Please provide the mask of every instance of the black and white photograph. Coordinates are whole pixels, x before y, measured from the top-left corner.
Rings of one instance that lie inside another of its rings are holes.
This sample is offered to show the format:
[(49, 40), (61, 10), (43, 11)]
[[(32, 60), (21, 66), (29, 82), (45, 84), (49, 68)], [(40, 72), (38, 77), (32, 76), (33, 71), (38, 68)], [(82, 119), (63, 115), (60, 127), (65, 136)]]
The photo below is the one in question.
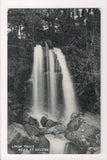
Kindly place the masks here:
[(8, 47), (7, 51), (8, 59), (7, 57), (8, 69), (8, 85), (7, 126), (8, 141), (7, 139), (8, 154), (97, 154), (101, 153), (101, 128), (100, 124), (101, 120), (101, 104), (100, 100), (101, 94), (101, 78), (100, 74), (101, 70), (101, 12), (100, 8), (9, 8), (7, 12), (7, 29), (8, 33), (7, 46)]

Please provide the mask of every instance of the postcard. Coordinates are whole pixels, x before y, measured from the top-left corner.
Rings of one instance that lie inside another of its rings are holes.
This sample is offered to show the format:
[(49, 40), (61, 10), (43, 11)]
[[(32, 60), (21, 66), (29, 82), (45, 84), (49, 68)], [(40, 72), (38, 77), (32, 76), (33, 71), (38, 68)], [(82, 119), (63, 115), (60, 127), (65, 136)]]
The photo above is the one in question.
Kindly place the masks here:
[(105, 54), (106, 48), (105, 43), (106, 35), (105, 27), (107, 24), (105, 18), (107, 18), (106, 12), (105, 1), (97, 3), (97, 1), (92, 3), (83, 4), (79, 1), (80, 6), (71, 1), (70, 5), (63, 3), (59, 6), (60, 3), (55, 2), (50, 5), (38, 3), (38, 5), (33, 1), (20, 4), (20, 2), (11, 0), (7, 3), (2, 1), (1, 14), (1, 73), (2, 71), (1, 78), (1, 160), (24, 159), (33, 159), (37, 158), (44, 159), (58, 159), (91, 160), (95, 159), (98, 160), (107, 158), (106, 151), (106, 138), (105, 136), (107, 131), (106, 122), (106, 97), (105, 93), (106, 89), (105, 78), (106, 80), (105, 65)]

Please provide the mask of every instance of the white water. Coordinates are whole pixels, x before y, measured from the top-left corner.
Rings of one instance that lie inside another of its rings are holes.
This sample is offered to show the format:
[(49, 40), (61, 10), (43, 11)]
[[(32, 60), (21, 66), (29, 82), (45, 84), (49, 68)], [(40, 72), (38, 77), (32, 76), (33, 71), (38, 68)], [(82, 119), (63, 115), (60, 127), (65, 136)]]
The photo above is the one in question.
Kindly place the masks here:
[(55, 135), (49, 134), (45, 136), (47, 137), (46, 138), (50, 141), (50, 154), (63, 154), (65, 150), (65, 145), (68, 141), (69, 142), (66, 138), (62, 137), (64, 138), (60, 138), (53, 136)]
[(44, 63), (43, 58), (44, 60), (43, 51), (41, 45), (37, 45), (34, 49), (34, 58), (33, 71), (31, 79), (32, 79), (33, 85), (33, 108), (32, 108), (34, 113), (35, 111), (37, 115), (38, 112), (39, 113), (41, 113), (43, 109), (44, 97), (44, 74), (43, 76), (44, 68)]
[[(34, 49), (34, 59), (33, 70), (31, 78), (33, 85), (33, 103), (32, 112), (34, 116), (35, 114), (35, 118), (39, 117), (39, 120), (45, 113), (46, 115), (46, 110), (48, 115), (50, 115), (59, 119), (61, 118), (63, 120), (64, 118), (64, 123), (67, 123), (69, 120), (72, 113), (77, 111), (77, 106), (76, 102), (74, 89), (72, 81), (71, 76), (68, 69), (65, 57), (59, 48), (54, 48), (54, 50), (50, 49), (50, 51), (46, 42), (46, 50), (44, 53), (41, 45), (36, 45), (36, 47)], [(59, 104), (60, 108), (58, 108), (58, 96), (60, 91), (59, 90), (58, 85), (62, 85), (62, 89), (63, 93), (62, 93), (64, 100), (64, 102), (62, 99), (62, 103), (64, 103), (60, 105)], [(62, 75), (63, 78), (57, 81), (56, 74), (59, 75), (63, 74)], [(44, 64), (46, 64), (46, 69), (44, 72)], [(59, 117), (58, 118), (58, 114), (62, 116), (63, 117)], [(55, 58), (57, 54), (57, 59), (55, 59)], [(59, 114), (59, 111), (61, 111), (61, 114)], [(44, 107), (44, 103), (46, 106)], [(44, 108), (47, 107), (47, 108), (48, 109)]]
[(64, 116), (65, 114), (65, 119), (66, 121), (69, 120), (71, 113), (76, 112), (77, 110), (77, 106), (75, 97), (73, 84), (71, 78), (67, 65), (65, 58), (65, 57), (60, 49), (56, 48), (54, 48), (55, 53), (57, 56), (58, 60), (60, 64), (63, 77), (62, 84), (63, 82), (63, 91), (65, 103), (65, 112)]
[(56, 98), (57, 94), (56, 81), (55, 69), (55, 65), (54, 54), (52, 50), (50, 50), (49, 53), (49, 57), (50, 71), (50, 100), (51, 106), (50, 104), (51, 108), (50, 110), (52, 115), (55, 115), (57, 111), (56, 106)]
[(46, 81), (45, 81), (47, 88), (46, 87), (47, 92), (46, 90), (47, 94), (47, 98), (46, 96), (47, 100), (46, 104), (47, 102), (47, 112), (50, 113), (51, 113), (51, 109), (52, 107), (50, 105), (51, 98), (50, 95), (51, 94), (50, 91), (51, 93), (50, 88), (50, 74), (49, 70), (50, 72), (49, 58), (49, 48), (46, 42), (45, 45), (46, 53), (45, 51), (46, 60), (45, 65), (46, 63)]

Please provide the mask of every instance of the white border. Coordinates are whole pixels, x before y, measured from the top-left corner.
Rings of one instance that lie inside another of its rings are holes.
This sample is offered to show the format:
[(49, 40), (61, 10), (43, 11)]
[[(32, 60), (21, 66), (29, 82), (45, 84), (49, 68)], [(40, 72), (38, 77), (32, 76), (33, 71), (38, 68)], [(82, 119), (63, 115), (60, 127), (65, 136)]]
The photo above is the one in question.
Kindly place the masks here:
[[(56, 0), (52, 1), (46, 0), (45, 1), (41, 0), (1, 0), (1, 4), (0, 11), (1, 11), (0, 16), (0, 33), (0, 41), (1, 39), (0, 47), (0, 51), (1, 55), (0, 60), (1, 60), (0, 75), (1, 84), (0, 88), (1, 92), (1, 113), (1, 160), (30, 160), (36, 160), (34, 159), (43, 160), (59, 160), (57, 159), (63, 160), (67, 159), (68, 160), (107, 160), (107, 151), (106, 153), (107, 147), (107, 124), (106, 126), (107, 118), (107, 89), (107, 73), (106, 69), (107, 65), (107, 44), (106, 46), (107, 38), (107, 5), (106, 0)], [(73, 154), (68, 155), (62, 154), (64, 155), (51, 155), (53, 154), (45, 155), (46, 154), (40, 155), (34, 155), (30, 154), (22, 155), (15, 155), (7, 154), (7, 12), (8, 8), (100, 8), (101, 10), (101, 136), (101, 142), (102, 140), (101, 147), (101, 153), (96, 155), (76, 155), (78, 154), (72, 155)]]

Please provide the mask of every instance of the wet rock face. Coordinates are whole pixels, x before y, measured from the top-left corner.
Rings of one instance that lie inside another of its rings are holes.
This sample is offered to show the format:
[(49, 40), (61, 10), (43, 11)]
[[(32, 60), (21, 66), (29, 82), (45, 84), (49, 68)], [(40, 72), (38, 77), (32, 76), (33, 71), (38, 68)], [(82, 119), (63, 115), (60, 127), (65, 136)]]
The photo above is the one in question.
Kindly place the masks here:
[(92, 147), (90, 146), (96, 147), (100, 146), (100, 129), (95, 126), (92, 125), (87, 122), (83, 115), (76, 113), (71, 116), (71, 119), (67, 126), (67, 128), (65, 132), (65, 137), (71, 141), (73, 143), (78, 146), (81, 150), (83, 153), (85, 149), (85, 153), (89, 147)]

